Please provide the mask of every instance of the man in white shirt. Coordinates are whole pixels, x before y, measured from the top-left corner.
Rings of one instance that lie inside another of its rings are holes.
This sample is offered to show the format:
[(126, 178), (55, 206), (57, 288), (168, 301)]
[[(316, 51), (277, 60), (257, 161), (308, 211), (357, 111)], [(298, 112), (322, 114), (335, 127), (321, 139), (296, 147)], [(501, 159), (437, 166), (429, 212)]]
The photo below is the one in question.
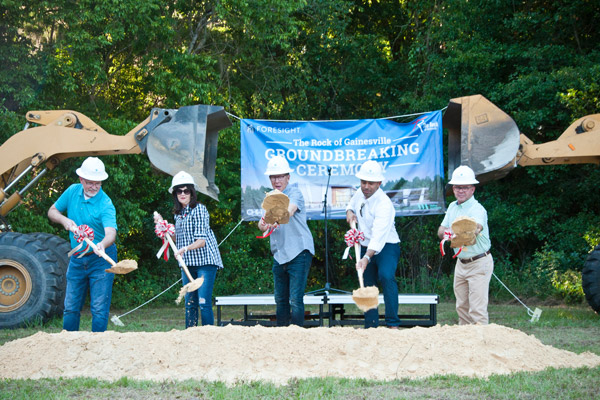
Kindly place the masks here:
[[(364, 271), (364, 286), (374, 286), (379, 282), (382, 287), (385, 305), (385, 322), (388, 327), (397, 329), (400, 324), (400, 320), (398, 316), (398, 288), (395, 276), (400, 254), (400, 240), (395, 227), (395, 209), (390, 199), (380, 187), (384, 177), (381, 166), (375, 160), (368, 160), (361, 167), (359, 171), (355, 176), (361, 180), (361, 189), (356, 192), (350, 201), (346, 209), (346, 219), (348, 223), (357, 222), (357, 229), (363, 232), (365, 239), (361, 241), (361, 259), (356, 261), (356, 269)], [(377, 327), (379, 323), (379, 317), (377, 308), (365, 312), (365, 328)]]

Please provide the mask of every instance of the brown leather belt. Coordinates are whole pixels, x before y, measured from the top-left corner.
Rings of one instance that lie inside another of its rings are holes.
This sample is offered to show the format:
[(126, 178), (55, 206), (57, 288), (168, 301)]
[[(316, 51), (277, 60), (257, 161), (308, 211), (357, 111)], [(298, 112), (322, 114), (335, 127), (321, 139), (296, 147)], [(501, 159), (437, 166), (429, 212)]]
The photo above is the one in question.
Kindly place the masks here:
[(491, 253), (491, 251), (489, 250), (485, 252), (474, 256), (470, 258), (459, 258), (462, 263), (465, 264), (470, 263), (477, 260), (482, 258), (485, 257)]

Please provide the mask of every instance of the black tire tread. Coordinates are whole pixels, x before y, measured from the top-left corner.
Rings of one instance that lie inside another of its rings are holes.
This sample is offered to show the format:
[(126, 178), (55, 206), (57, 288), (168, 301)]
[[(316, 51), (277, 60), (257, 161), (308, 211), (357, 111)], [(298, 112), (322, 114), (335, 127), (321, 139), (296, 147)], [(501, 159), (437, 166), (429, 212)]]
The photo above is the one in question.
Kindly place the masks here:
[(586, 260), (582, 272), (582, 286), (586, 299), (591, 307), (598, 313), (600, 313), (600, 245), (598, 245), (590, 254)]
[(48, 249), (46, 244), (38, 240), (32, 235), (10, 232), (0, 234), (0, 258), (16, 260), (12, 256), (15, 252), (15, 247), (25, 250), (31, 256), (42, 266), (41, 270), (43, 282), (32, 282), (32, 297), (20, 308), (3, 314), (0, 323), (0, 328), (13, 328), (21, 326), (31, 321), (40, 320), (44, 323), (53, 316), (61, 312), (63, 308), (62, 299), (64, 291), (64, 284), (65, 276), (60, 262), (54, 252)]

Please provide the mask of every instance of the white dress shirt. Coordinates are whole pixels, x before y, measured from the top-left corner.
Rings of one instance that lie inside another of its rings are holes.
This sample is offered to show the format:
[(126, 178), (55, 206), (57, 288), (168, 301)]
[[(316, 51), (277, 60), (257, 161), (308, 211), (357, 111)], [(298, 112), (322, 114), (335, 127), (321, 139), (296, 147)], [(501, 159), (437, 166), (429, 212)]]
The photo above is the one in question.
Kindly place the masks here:
[(395, 228), (395, 209), (390, 199), (380, 187), (370, 198), (366, 199), (361, 189), (357, 190), (351, 199), (346, 210), (351, 210), (356, 214), (358, 222), (358, 229), (364, 233), (365, 238), (360, 244), (372, 250), (377, 254), (382, 250), (386, 243), (399, 243), (400, 241), (398, 234)]

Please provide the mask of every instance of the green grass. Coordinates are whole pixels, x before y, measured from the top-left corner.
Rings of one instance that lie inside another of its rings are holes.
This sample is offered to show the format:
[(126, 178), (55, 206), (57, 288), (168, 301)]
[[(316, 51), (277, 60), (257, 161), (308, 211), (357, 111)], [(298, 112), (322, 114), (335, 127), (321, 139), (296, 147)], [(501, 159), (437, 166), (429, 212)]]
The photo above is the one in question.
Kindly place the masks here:
[[(387, 382), (328, 378), (318, 379), (294, 380), (284, 387), (265, 383), (241, 383), (233, 387), (228, 387), (223, 384), (199, 380), (180, 382), (153, 382), (124, 379), (114, 382), (108, 382), (91, 379), (0, 380), (0, 399), (174, 399), (280, 399), (285, 398), (308, 399), (585, 399), (599, 398), (598, 383), (600, 375), (600, 367), (590, 369), (550, 369), (536, 373), (524, 372), (507, 375), (492, 376), (488, 379), (466, 378), (454, 376), (437, 376), (421, 380), (404, 379)], [(491, 322), (517, 329), (534, 336), (545, 344), (578, 353), (589, 351), (600, 355), (600, 317), (587, 306), (538, 305), (543, 311), (540, 321), (532, 324), (524, 307), (519, 304), (493, 304), (489, 306)], [(121, 318), (125, 327), (115, 327), (111, 322), (109, 329), (126, 332), (135, 331), (168, 331), (172, 329), (183, 329), (184, 308), (174, 307), (146, 307)], [(0, 344), (36, 333), (41, 330), (48, 333), (60, 332), (62, 320), (54, 319), (43, 326), (37, 325), (11, 330), (0, 330)], [(438, 308), (438, 322), (443, 325), (456, 324), (457, 317), (452, 303), (441, 303)], [(239, 319), (242, 314), (242, 307), (223, 307), (223, 319)], [(82, 320), (82, 330), (89, 330), (91, 323), (89, 313), (85, 311)], [(17, 363), (20, 361), (0, 359), (0, 363)], [(257, 311), (271, 312), (270, 308)]]

